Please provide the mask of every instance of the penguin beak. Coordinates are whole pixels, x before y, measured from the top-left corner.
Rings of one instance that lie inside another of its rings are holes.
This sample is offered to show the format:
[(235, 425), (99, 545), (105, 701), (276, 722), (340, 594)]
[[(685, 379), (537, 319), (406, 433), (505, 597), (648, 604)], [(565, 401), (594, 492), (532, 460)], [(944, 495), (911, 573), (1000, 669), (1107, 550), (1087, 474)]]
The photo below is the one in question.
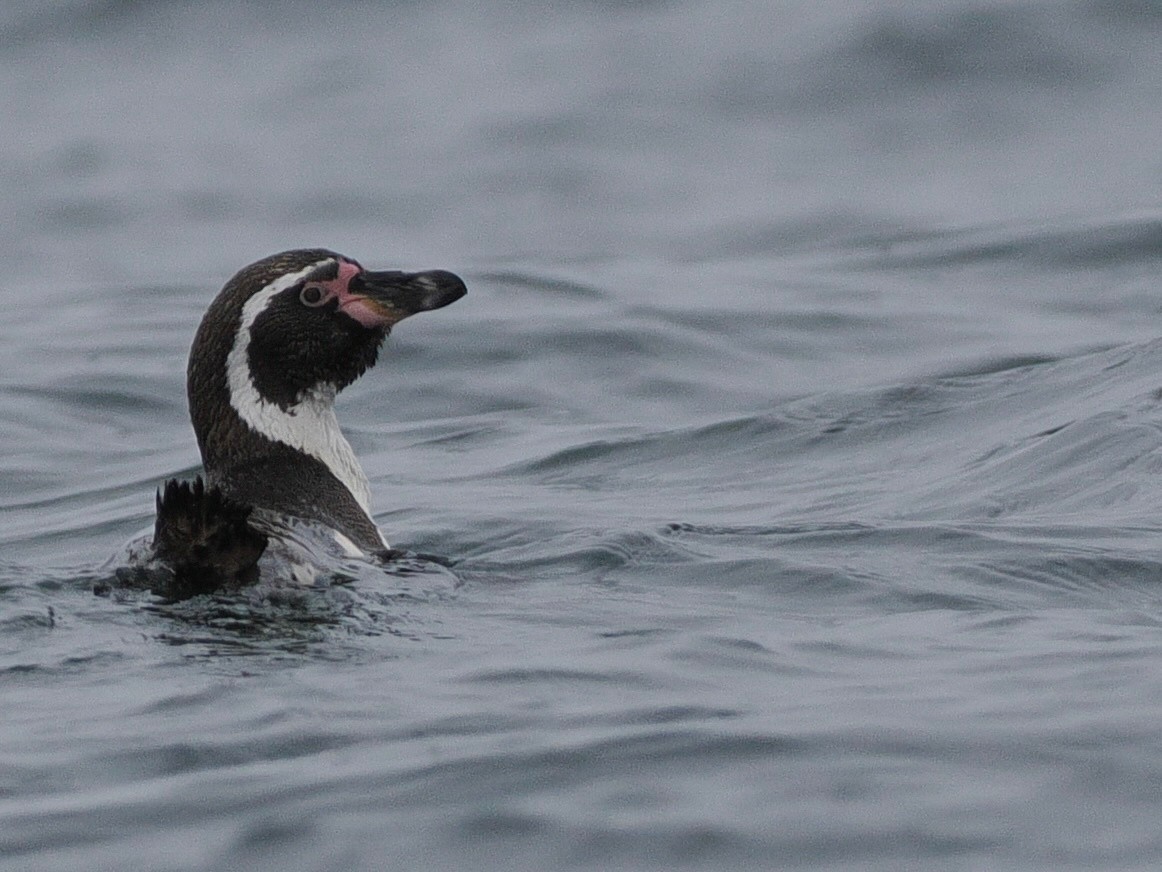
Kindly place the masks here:
[[(398, 271), (362, 272), (351, 278), (347, 290), (347, 295), (354, 308), (369, 310), (381, 319), (384, 326), (390, 326), (411, 315), (444, 307), (464, 296), (468, 292), (464, 282), (456, 275), (448, 271), (435, 270), (412, 273)], [(344, 302), (343, 309), (355, 316)]]

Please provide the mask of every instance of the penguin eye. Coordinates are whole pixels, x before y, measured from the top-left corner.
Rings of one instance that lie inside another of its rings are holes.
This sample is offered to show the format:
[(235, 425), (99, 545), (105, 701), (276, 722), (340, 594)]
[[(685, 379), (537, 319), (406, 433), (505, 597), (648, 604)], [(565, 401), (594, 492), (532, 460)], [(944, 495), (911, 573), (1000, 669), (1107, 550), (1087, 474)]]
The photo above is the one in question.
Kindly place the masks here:
[(303, 288), (300, 292), (300, 300), (303, 305), (310, 307), (318, 307), (325, 301), (326, 297), (322, 289), (317, 286), (309, 285)]

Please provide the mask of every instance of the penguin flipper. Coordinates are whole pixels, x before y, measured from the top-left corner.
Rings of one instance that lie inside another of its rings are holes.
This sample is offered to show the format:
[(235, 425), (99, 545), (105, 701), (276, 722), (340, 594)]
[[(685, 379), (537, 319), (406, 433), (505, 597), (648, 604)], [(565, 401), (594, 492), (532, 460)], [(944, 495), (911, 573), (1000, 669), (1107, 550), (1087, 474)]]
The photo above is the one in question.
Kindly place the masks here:
[(173, 571), (154, 578), (152, 592), (173, 602), (201, 594), (238, 588), (258, 580), (258, 561), (266, 549), (268, 538), (248, 522), (253, 508), (228, 498), (218, 487), (208, 486), (199, 475), (193, 482), (170, 479), (157, 494), (157, 515), (153, 540), (155, 557)]

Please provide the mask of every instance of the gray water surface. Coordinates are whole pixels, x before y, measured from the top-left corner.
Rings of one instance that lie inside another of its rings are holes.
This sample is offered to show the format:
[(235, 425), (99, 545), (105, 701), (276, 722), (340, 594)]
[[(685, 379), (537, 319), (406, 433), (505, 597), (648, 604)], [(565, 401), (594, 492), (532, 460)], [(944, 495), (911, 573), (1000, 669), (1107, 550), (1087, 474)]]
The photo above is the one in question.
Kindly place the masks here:
[[(1162, 9), (1156, 2), (798, 2), (181, 4), (68, 1), (6, 4), (0, 14), (0, 250), (0, 830), (0, 867), (23, 870), (571, 869), (1154, 870), (1162, 859), (1162, 538), (1162, 333), (1157, 279), (1162, 261)], [(156, 486), (199, 469), (184, 398), (184, 362), (196, 323), (219, 286), (242, 265), (283, 248), (323, 245), (377, 268), (448, 268), (464, 276), (471, 292), (454, 306), (400, 324), (375, 370), (341, 396), (339, 416), (371, 479), (377, 520), (394, 545), (449, 557), (454, 568), (369, 579), (287, 603), (204, 598), (168, 607), (143, 594), (93, 595), (105, 559), (151, 523)]]

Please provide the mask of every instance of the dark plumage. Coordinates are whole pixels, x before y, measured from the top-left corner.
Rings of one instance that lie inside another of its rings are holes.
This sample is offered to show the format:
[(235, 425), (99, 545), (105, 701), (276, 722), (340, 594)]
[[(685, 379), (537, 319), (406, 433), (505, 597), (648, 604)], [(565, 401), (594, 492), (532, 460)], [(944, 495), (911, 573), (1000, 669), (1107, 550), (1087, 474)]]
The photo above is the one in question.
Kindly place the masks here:
[(252, 510), (227, 498), (216, 488), (207, 488), (199, 475), (193, 482), (169, 480), (156, 496), (157, 514), (154, 537), (155, 555), (171, 569), (174, 574), (155, 577), (152, 592), (170, 600), (179, 600), (225, 588), (235, 588), (255, 582), (258, 577), (258, 561), (267, 547), (267, 537), (248, 523)]

